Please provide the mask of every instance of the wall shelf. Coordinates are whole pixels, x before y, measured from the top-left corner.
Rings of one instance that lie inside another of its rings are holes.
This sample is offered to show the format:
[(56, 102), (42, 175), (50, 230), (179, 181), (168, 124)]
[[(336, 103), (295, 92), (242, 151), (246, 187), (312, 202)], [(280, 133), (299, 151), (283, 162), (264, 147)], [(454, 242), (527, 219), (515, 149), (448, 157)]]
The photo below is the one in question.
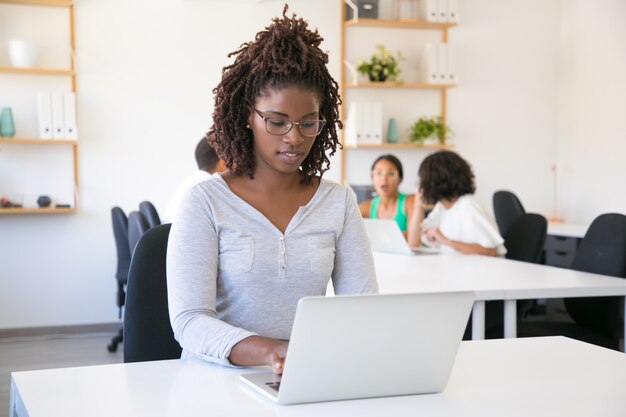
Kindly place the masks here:
[(73, 5), (73, 0), (0, 0), (0, 4), (11, 4), (26, 5), (43, 6), (64, 7), (68, 7)]
[(443, 90), (456, 87), (456, 85), (450, 84), (440, 84), (418, 83), (390, 82), (362, 82), (358, 83), (348, 83), (343, 87), (347, 89), (362, 88), (391, 89), (420, 89)]
[(72, 213), (76, 211), (76, 208), (72, 207), (68, 208), (0, 208), (0, 215), (5, 214), (57, 214)]
[(361, 145), (343, 145), (347, 149), (353, 149), (357, 150), (360, 149), (364, 150), (377, 149), (422, 149), (433, 150), (450, 149), (454, 147), (454, 146), (448, 143), (446, 144), (426, 144), (404, 143), (398, 143), (394, 144), (388, 143), (383, 144), (375, 144), (369, 145), (365, 144)]
[(78, 140), (68, 139), (40, 139), (18, 138), (0, 138), (0, 144), (6, 143), (7, 144), (35, 144), (58, 145), (76, 145)]
[(456, 26), (456, 23), (442, 22), (431, 22), (420, 20), (407, 19), (405, 20), (379, 19), (365, 18), (361, 18), (357, 20), (354, 19), (345, 21), (344, 24), (347, 27), (382, 27), (387, 28), (410, 29), (421, 29), (438, 30), (447, 29)]
[(35, 75), (44, 75), (67, 76), (73, 76), (74, 72), (70, 69), (59, 69), (37, 68), (26, 68), (4, 67), (0, 67), (0, 73), (16, 74)]

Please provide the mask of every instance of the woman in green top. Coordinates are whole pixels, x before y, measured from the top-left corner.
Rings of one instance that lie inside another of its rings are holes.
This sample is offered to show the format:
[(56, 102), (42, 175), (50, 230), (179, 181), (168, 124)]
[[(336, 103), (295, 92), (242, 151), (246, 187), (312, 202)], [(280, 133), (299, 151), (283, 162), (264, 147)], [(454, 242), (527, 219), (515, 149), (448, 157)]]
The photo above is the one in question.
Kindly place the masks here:
[(372, 165), (371, 174), (372, 182), (378, 196), (372, 199), (366, 200), (359, 204), (361, 214), (364, 218), (383, 219), (391, 219), (395, 220), (406, 238), (407, 234), (407, 225), (413, 212), (414, 194), (407, 195), (399, 192), (398, 188), (403, 178), (403, 170), (402, 165), (398, 158), (390, 154), (379, 156)]

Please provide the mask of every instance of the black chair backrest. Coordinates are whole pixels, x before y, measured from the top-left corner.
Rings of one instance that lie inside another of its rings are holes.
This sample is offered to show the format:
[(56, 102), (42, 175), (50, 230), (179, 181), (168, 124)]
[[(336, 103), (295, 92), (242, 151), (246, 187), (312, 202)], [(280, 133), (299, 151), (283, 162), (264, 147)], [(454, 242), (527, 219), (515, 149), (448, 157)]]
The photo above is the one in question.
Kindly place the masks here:
[(521, 261), (535, 263), (540, 263), (547, 233), (547, 221), (542, 215), (531, 213), (524, 213), (515, 219), (507, 229), (503, 236), (505, 241), (504, 244), (507, 250), (506, 258)]
[(150, 228), (147, 221), (144, 216), (140, 212), (136, 211), (131, 211), (128, 216), (128, 239), (131, 256), (132, 256), (135, 247), (141, 236)]
[(517, 217), (526, 212), (516, 195), (509, 191), (500, 190), (495, 192), (493, 196), (493, 208), (496, 221), (500, 233), (503, 237), (508, 228)]
[(121, 208), (116, 206), (111, 209), (112, 224), (117, 254), (117, 267), (116, 276), (117, 280), (126, 283), (130, 264), (131, 255), (129, 247), (128, 232), (128, 218)]
[[(589, 227), (578, 248), (571, 268), (576, 270), (618, 277), (626, 278), (626, 215), (613, 213), (599, 215)], [(596, 298), (576, 298), (564, 300), (568, 313), (579, 325), (590, 327), (605, 334), (610, 337), (623, 337), (623, 327), (622, 310), (619, 297), (600, 297)]]
[(134, 362), (180, 358), (182, 349), (174, 337), (169, 318), (166, 275), (166, 263), (167, 243), (171, 224), (163, 224), (147, 231), (139, 240), (132, 258), (127, 289), (127, 298), (124, 319), (124, 362)]
[(139, 210), (144, 216), (147, 221), (150, 228), (160, 225), (161, 221), (157, 211), (155, 207), (150, 201), (144, 201), (139, 204)]

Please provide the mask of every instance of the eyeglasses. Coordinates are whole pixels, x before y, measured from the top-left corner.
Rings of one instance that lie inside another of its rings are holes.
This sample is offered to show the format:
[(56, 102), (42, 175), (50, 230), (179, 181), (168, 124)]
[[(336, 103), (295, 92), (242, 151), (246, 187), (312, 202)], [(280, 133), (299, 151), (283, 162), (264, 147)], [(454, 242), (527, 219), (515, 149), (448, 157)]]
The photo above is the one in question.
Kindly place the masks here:
[(307, 137), (315, 137), (320, 134), (326, 122), (325, 120), (305, 120), (298, 122), (294, 122), (286, 118), (279, 116), (268, 116), (264, 113), (256, 109), (253, 110), (265, 121), (266, 130), (269, 134), (276, 135), (285, 135), (291, 130), (294, 125), (297, 125), (301, 134)]

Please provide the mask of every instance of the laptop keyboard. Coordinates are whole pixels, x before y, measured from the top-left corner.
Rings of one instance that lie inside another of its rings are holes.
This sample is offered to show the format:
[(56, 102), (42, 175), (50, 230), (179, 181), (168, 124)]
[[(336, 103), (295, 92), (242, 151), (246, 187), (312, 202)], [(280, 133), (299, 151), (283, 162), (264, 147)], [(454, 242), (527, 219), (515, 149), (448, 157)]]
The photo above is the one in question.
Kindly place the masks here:
[(265, 384), (271, 388), (278, 392), (280, 387), (280, 381), (276, 381), (278, 382), (266, 382)]

